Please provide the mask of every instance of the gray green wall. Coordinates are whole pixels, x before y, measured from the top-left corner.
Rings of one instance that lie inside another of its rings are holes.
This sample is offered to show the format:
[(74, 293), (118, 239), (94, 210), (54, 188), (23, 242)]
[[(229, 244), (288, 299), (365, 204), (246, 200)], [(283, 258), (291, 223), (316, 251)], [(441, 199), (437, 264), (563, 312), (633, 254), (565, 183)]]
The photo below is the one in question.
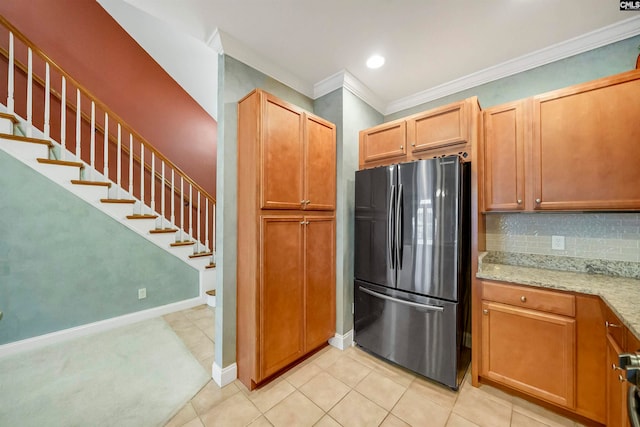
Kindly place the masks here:
[[(0, 150), (0, 186), (2, 194), (0, 198), (0, 309), (5, 314), (0, 321), (0, 345), (32, 337), (196, 297), (199, 295), (199, 274), (196, 270), (12, 157)], [(147, 299), (138, 300), (138, 288), (147, 288)]]
[(237, 242), (237, 102), (255, 88), (261, 88), (282, 99), (309, 111), (313, 111), (313, 103), (311, 99), (288, 87), (268, 76), (227, 55), (220, 55), (218, 65), (218, 134), (217, 153), (218, 157), (217, 172), (216, 239), (216, 317), (215, 321), (216, 337), (223, 337), (215, 341), (215, 362), (223, 369), (236, 362), (236, 264)]
[(342, 335), (351, 330), (353, 326), (352, 304), (353, 300), (353, 261), (355, 172), (358, 168), (359, 143), (358, 139), (360, 130), (373, 126), (382, 121), (383, 116), (347, 89), (338, 89), (314, 101), (314, 112), (319, 115), (335, 123), (337, 127), (337, 194), (336, 217), (336, 332)]
[(636, 59), (639, 53), (640, 36), (636, 36), (554, 62), (520, 73), (453, 94), (442, 98), (385, 116), (385, 122), (473, 96), (478, 96), (481, 107), (486, 108), (550, 91), (630, 70), (635, 68)]

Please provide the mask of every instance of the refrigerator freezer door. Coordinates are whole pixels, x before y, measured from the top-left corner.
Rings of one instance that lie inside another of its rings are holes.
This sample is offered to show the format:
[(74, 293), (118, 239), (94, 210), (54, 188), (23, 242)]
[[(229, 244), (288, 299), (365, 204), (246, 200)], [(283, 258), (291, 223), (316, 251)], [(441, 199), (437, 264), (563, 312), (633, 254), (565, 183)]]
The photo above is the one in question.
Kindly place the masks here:
[(459, 297), (458, 288), (460, 209), (460, 164), (457, 158), (441, 158), (398, 165), (398, 181), (399, 219), (397, 225), (398, 265), (396, 289), (457, 302)]
[(459, 304), (418, 296), (356, 281), (354, 290), (355, 294), (355, 340), (358, 345), (375, 354), (427, 377), (447, 385), (452, 388), (457, 388), (457, 376), (458, 354), (456, 344), (456, 329)]
[(355, 175), (355, 223), (354, 238), (355, 242), (354, 257), (354, 274), (357, 279), (386, 286), (394, 287), (396, 279), (395, 268), (395, 219), (394, 210), (396, 205), (397, 191), (397, 183), (396, 166), (389, 166), (357, 171)]

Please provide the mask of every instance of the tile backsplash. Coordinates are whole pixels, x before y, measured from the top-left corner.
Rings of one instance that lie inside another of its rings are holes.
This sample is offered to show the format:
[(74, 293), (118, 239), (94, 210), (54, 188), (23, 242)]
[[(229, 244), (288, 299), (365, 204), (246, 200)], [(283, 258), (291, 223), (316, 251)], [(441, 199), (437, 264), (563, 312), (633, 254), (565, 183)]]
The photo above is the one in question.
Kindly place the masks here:
[[(620, 261), (640, 262), (640, 213), (573, 213), (495, 214), (486, 214), (486, 251), (493, 251), (531, 254)], [(565, 250), (552, 249), (552, 236), (565, 236)]]

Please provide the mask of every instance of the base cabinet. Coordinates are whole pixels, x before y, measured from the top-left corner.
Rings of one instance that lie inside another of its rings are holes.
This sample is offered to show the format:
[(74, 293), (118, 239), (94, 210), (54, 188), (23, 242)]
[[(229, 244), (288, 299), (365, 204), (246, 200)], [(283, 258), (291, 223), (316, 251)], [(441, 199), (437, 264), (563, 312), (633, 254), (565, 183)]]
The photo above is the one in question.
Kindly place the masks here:
[(484, 301), (482, 307), (482, 354), (481, 375), (539, 398), (569, 408), (574, 408), (574, 397), (575, 319), (539, 311), (526, 309), (499, 303)]

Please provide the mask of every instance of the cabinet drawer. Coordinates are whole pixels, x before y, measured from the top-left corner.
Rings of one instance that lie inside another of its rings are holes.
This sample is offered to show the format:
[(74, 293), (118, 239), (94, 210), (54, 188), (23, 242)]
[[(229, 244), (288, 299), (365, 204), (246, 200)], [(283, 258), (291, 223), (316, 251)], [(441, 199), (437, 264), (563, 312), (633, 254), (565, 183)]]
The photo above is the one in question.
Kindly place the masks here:
[(575, 297), (572, 295), (521, 286), (517, 286), (495, 283), (483, 282), (483, 299), (507, 304), (520, 307), (573, 317), (575, 316)]

